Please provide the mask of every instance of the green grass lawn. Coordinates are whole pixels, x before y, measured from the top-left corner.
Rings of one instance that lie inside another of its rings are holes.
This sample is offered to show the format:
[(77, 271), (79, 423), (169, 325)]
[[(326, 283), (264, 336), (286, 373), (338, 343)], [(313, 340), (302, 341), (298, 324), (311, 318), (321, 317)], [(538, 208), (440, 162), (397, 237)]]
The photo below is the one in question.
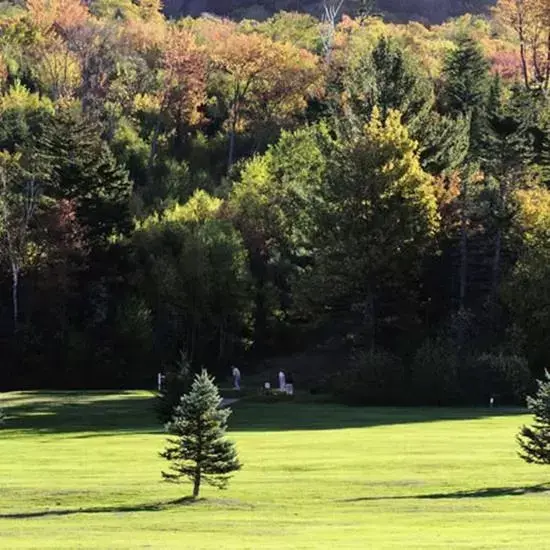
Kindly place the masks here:
[(515, 433), (528, 417), (515, 413), (469, 409), (358, 409), (325, 404), (267, 404), (237, 403), (231, 421), (231, 437), (236, 441), (244, 466), (225, 492), (205, 487), (202, 500), (194, 504), (177, 504), (177, 500), (190, 493), (190, 485), (172, 485), (161, 481), (162, 460), (158, 456), (165, 439), (152, 414), (150, 395), (144, 392), (92, 393), (15, 393), (3, 395), (2, 404), (11, 418), (0, 434), (0, 548), (181, 549), (269, 549), (273, 548), (366, 549), (550, 549), (550, 468), (525, 465), (516, 457)]

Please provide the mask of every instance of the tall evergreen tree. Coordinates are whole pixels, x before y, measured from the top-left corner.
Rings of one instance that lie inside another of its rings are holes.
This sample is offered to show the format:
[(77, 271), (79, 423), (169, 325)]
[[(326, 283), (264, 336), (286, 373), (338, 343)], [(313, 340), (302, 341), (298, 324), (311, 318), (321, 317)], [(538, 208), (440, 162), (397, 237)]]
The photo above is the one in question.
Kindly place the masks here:
[(78, 221), (84, 229), (89, 243), (93, 246), (106, 246), (113, 235), (127, 232), (131, 227), (131, 219), (129, 209), (129, 202), (132, 186), (124, 169), (118, 165), (109, 147), (101, 138), (101, 128), (86, 116), (70, 109), (61, 109), (52, 120), (44, 138), (43, 151), (50, 159), (53, 167), (51, 196), (75, 203)]
[(495, 316), (498, 288), (501, 280), (502, 262), (506, 235), (511, 227), (513, 218), (517, 210), (515, 203), (516, 192), (525, 184), (527, 170), (534, 157), (533, 136), (525, 119), (503, 104), (500, 78), (496, 77), (491, 86), (485, 142), (485, 156), (483, 166), (488, 176), (489, 187), (487, 224), (491, 234), (494, 234), (494, 247), (490, 296), (491, 316)]
[(486, 115), (487, 101), (491, 84), (488, 63), (479, 44), (472, 38), (463, 35), (458, 41), (457, 48), (451, 52), (445, 62), (443, 73), (444, 82), (441, 94), (441, 103), (445, 112), (454, 115), (462, 115), (470, 118), (470, 156), (477, 159), (481, 154), (483, 139), (486, 128)]
[(546, 380), (539, 383), (538, 391), (534, 397), (528, 397), (527, 403), (530, 411), (534, 416), (534, 423), (530, 426), (523, 426), (517, 439), (520, 446), (520, 457), (528, 463), (543, 464), (550, 464), (550, 381)]
[(189, 393), (182, 397), (180, 405), (176, 408), (172, 422), (167, 425), (168, 431), (176, 437), (169, 439), (167, 449), (160, 455), (171, 463), (171, 472), (162, 474), (165, 480), (171, 482), (180, 482), (181, 478), (187, 478), (193, 482), (193, 497), (198, 498), (202, 481), (220, 489), (226, 488), (231, 473), (239, 470), (242, 466), (238, 459), (234, 444), (225, 438), (228, 417), (232, 411), (220, 407), (222, 401), (214, 381), (204, 370), (200, 375), (196, 376)]
[(357, 64), (353, 64), (344, 78), (346, 102), (345, 109), (347, 117), (357, 118), (359, 127), (367, 121), (377, 107), (384, 121), (391, 110), (401, 111), (403, 121), (414, 135), (420, 131), (434, 103), (433, 87), (421, 69), (394, 40), (383, 36), (378, 42), (372, 52), (363, 54)]

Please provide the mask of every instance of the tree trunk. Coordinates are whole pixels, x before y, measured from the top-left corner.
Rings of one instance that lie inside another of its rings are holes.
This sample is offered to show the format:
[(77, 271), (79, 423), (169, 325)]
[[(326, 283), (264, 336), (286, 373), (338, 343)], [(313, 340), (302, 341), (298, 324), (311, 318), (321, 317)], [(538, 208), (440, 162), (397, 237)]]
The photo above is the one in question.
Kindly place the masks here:
[(368, 285), (367, 295), (364, 307), (364, 324), (367, 331), (368, 343), (370, 352), (374, 353), (376, 346), (376, 323), (375, 300), (374, 292), (372, 290), (372, 285)]
[(18, 298), (19, 284), (19, 274), (20, 270), (18, 266), (12, 263), (12, 297), (13, 319), (13, 328), (14, 334), (17, 333), (18, 328), (19, 316), (19, 302)]
[(520, 41), (520, 53), (522, 68), (522, 72), (526, 89), (530, 89), (528, 69), (526, 58), (526, 54), (525, 39), (523, 29), (523, 20), (520, 14), (518, 33)]
[(547, 91), (549, 87), (550, 79), (550, 30), (547, 35), (546, 48), (546, 62), (544, 80), (544, 90)]
[(152, 138), (151, 143), (149, 156), (148, 163), (148, 177), (151, 181), (152, 177), (152, 171), (154, 164), (157, 151), (158, 144), (158, 140), (160, 135), (161, 126), (160, 119), (156, 124), (154, 129)]
[(193, 493), (193, 498), (197, 498), (199, 496), (201, 480), (201, 470), (200, 466), (197, 466), (195, 472), (194, 482)]
[(467, 195), (468, 191), (467, 180), (465, 177), (462, 184), (462, 200), (461, 223), (460, 254), (460, 279), (459, 302), (459, 309), (463, 310), (465, 306), (465, 302), (467, 286), (467, 265), (468, 261), (467, 238)]
[(491, 320), (494, 324), (497, 308), (497, 299), (498, 287), (500, 279), (501, 263), (502, 237), (502, 228), (498, 227), (495, 239), (495, 245), (493, 261), (492, 277), (490, 301), (490, 308)]
[[(497, 220), (498, 222), (497, 231), (495, 239), (495, 246), (493, 259), (492, 274), (491, 293), (490, 298), (491, 316), (493, 323), (495, 320), (496, 312), (498, 287), (501, 279), (501, 270), (502, 244), (503, 232), (501, 220)], [(501, 177), (499, 187), (499, 208), (501, 216), (505, 216), (506, 210), (508, 188), (506, 176)]]
[(227, 171), (229, 175), (234, 162), (235, 150), (235, 143), (236, 121), (233, 119), (229, 133), (229, 143), (228, 162), (228, 166)]

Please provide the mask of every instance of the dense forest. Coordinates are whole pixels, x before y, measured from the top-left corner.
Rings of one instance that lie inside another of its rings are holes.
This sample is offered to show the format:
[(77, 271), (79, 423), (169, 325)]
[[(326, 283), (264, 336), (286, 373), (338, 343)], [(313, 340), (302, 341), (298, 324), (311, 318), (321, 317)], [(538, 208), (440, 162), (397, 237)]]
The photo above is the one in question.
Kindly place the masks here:
[(76, 0), (29, 0), (25, 7), (4, 6), (0, 18), (0, 346), (3, 387), (92, 387), (152, 385), (156, 371), (172, 369), (183, 353), (192, 365), (225, 374), (232, 361), (244, 366), (244, 376), (264, 359), (310, 357), (296, 383), (358, 402), (480, 402), (493, 393), (503, 400), (514, 401), (547, 366), (550, 353), (550, 39), (550, 6), (547, 0), (500, 0), (490, 17), (466, 15), (429, 28), (418, 23), (392, 24), (368, 13), (347, 17), (328, 1), (325, 19), (283, 11), (264, 21), (219, 19), (212, 16), (166, 20), (156, 0), (100, 0), (87, 6)]

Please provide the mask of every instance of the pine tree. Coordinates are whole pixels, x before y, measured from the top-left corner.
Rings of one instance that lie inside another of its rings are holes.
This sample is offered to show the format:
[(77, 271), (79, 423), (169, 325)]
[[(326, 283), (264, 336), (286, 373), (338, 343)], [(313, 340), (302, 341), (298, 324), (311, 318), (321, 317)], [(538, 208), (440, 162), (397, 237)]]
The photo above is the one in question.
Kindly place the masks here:
[(538, 391), (534, 397), (528, 397), (527, 403), (529, 409), (534, 415), (534, 423), (530, 426), (523, 426), (517, 439), (521, 449), (519, 454), (522, 459), (529, 463), (542, 464), (550, 464), (550, 381), (546, 380), (539, 383)]
[(172, 463), (170, 473), (163, 472), (163, 478), (170, 482), (180, 482), (180, 478), (187, 478), (193, 482), (193, 499), (198, 497), (202, 480), (219, 489), (225, 489), (231, 473), (240, 469), (241, 467), (234, 444), (225, 438), (225, 434), (230, 410), (220, 408), (221, 400), (216, 385), (207, 372), (203, 372), (196, 376), (189, 393), (183, 396), (179, 405), (175, 410), (172, 422), (167, 425), (168, 432), (177, 437), (169, 438), (167, 448), (160, 455)]

